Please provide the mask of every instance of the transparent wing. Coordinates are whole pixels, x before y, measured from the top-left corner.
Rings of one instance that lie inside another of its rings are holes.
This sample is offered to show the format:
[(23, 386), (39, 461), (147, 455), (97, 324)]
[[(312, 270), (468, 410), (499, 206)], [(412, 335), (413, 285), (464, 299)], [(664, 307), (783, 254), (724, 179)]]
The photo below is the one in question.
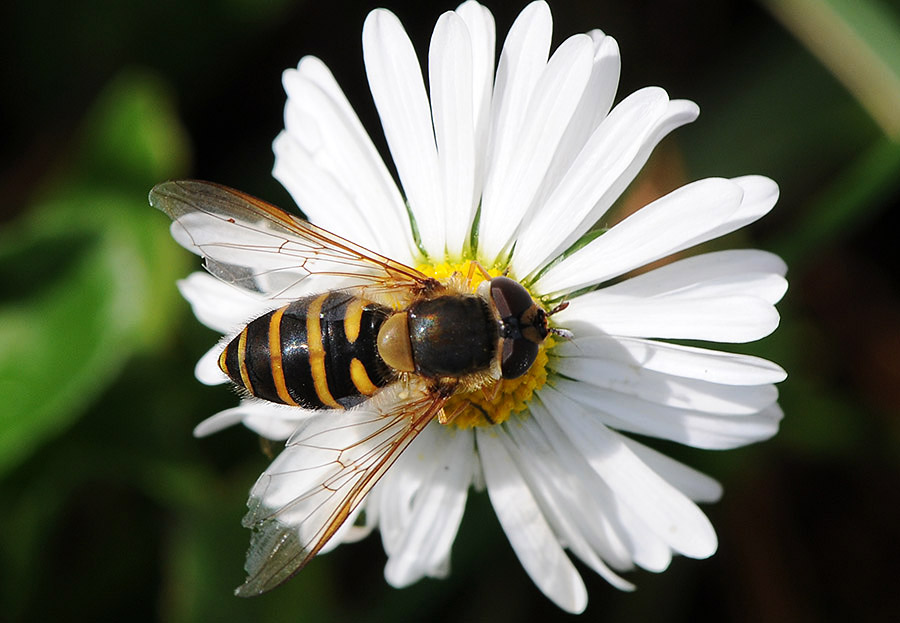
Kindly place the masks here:
[[(365, 496), (411, 442), (441, 410), (448, 398), (423, 388), (413, 389), (399, 383), (383, 391), (385, 401), (375, 399), (354, 410), (312, 418), (292, 436), (285, 448), (258, 480), (251, 491), (244, 523), (253, 533), (245, 567), (249, 578), (235, 591), (238, 596), (253, 596), (274, 588), (303, 568), (323, 547), (359, 505)], [(383, 407), (370, 406), (379, 401)]]
[(182, 180), (162, 183), (151, 189), (149, 203), (171, 217), (173, 236), (183, 247), (205, 258), (205, 266), (210, 273), (227, 283), (266, 294), (272, 298), (297, 298), (298, 294), (316, 291), (316, 286), (304, 282), (305, 292), (299, 293), (295, 287), (312, 275), (330, 276), (329, 286), (317, 289), (334, 289), (335, 277), (343, 278), (341, 284), (347, 287), (374, 287), (397, 293), (434, 287), (436, 282), (417, 270), (367, 249), (289, 214), (270, 204), (239, 191), (210, 182)]

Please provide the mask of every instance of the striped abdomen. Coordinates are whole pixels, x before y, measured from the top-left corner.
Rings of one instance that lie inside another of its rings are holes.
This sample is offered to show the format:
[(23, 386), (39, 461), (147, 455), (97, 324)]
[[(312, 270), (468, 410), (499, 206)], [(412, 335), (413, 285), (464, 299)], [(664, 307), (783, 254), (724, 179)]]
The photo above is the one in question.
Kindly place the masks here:
[(378, 353), (376, 344), (379, 328), (392, 310), (346, 293), (332, 292), (303, 298), (253, 320), (227, 346), (219, 358), (219, 366), (234, 382), (252, 395), (272, 402), (314, 409), (348, 408), (359, 403), (396, 378), (396, 373), (385, 364)]

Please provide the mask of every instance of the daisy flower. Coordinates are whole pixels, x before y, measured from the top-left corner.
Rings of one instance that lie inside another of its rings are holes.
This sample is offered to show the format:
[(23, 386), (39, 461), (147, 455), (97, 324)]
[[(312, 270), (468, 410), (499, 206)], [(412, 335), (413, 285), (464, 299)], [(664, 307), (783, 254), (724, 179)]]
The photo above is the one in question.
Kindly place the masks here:
[[(370, 13), (363, 27), (364, 60), (370, 86), (399, 180), (398, 186), (327, 67), (312, 56), (285, 72), (285, 130), (276, 138), (274, 174), (314, 224), (442, 280), (476, 260), (493, 275), (509, 274), (548, 310), (565, 300), (569, 306), (551, 316), (552, 325), (568, 337), (550, 337), (525, 376), (502, 382), (498, 390), (453, 397), (449, 406), (457, 415), (449, 425), (432, 420), (388, 470), (322, 551), (379, 529), (387, 556), (385, 579), (396, 588), (448, 574), (451, 551), (470, 488), (486, 490), (501, 525), (526, 572), (542, 592), (568, 613), (584, 611), (588, 594), (571, 555), (622, 590), (634, 588), (620, 573), (638, 567), (656, 572), (667, 569), (673, 554), (705, 559), (717, 550), (716, 532), (696, 503), (717, 501), (722, 491), (718, 482), (634, 440), (629, 434), (675, 441), (698, 448), (728, 449), (767, 439), (776, 433), (781, 417), (775, 384), (787, 376), (779, 366), (762, 359), (671, 342), (681, 340), (739, 343), (760, 339), (775, 330), (780, 318), (774, 306), (786, 291), (785, 265), (776, 255), (754, 249), (699, 253), (628, 278), (635, 269), (739, 229), (768, 213), (778, 198), (777, 184), (762, 176), (699, 180), (660, 198), (605, 230), (596, 226), (646, 162), (653, 148), (672, 130), (697, 118), (699, 108), (688, 100), (671, 100), (662, 88), (643, 88), (613, 105), (621, 66), (617, 41), (598, 30), (572, 36), (551, 52), (551, 12), (542, 0), (527, 5), (508, 32), (495, 70), (495, 25), (490, 11), (472, 0), (438, 18), (427, 56), (427, 84), (414, 48), (397, 17), (383, 8)], [(229, 337), (273, 306), (269, 297), (279, 285), (261, 278), (244, 291), (197, 272), (178, 285), (203, 323)], [(325, 413), (244, 398), (239, 406), (217, 414), (196, 427), (201, 436), (239, 422), (268, 439), (287, 440), (300, 428), (309, 436), (333, 430), (338, 417), (351, 422), (358, 410)], [(251, 507), (285, 505), (319, 470), (319, 454), (289, 445), (251, 491)], [(196, 376), (209, 385), (227, 381), (217, 363), (227, 338), (199, 360)], [(342, 286), (339, 279), (318, 278), (302, 284), (319, 292)], [(233, 263), (262, 271), (249, 256)]]

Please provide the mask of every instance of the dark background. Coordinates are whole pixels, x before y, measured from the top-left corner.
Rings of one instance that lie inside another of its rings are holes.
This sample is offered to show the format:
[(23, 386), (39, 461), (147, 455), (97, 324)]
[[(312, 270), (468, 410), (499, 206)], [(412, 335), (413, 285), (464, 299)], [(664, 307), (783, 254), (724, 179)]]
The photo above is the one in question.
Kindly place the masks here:
[[(170, 241), (166, 218), (146, 206), (146, 191), (159, 180), (187, 176), (219, 181), (292, 208), (288, 195), (271, 176), (271, 142), (282, 126), (281, 72), (311, 53), (328, 63), (383, 153), (384, 143), (367, 88), (361, 54), (361, 25), (372, 4), (341, 0), (322, 2), (223, 0), (62, 3), (45, 0), (11, 0), (0, 6), (0, 114), (4, 127), (0, 153), (0, 620), (436, 620), (551, 620), (567, 618), (534, 587), (519, 565), (484, 495), (472, 495), (454, 551), (451, 578), (397, 591), (383, 580), (384, 556), (378, 536), (323, 556), (278, 591), (248, 601), (235, 598), (249, 533), (240, 526), (247, 490), (267, 461), (252, 433), (238, 428), (201, 441), (190, 436), (196, 422), (236, 402), (228, 390), (201, 386), (192, 376), (194, 362), (218, 337), (195, 321), (173, 285), (199, 263)], [(622, 203), (636, 206), (692, 179), (762, 173), (781, 184), (781, 200), (771, 215), (727, 244), (767, 248), (788, 259), (791, 289), (781, 306), (782, 326), (773, 337), (741, 349), (775, 360), (790, 372), (780, 391), (786, 418), (775, 440), (727, 454), (656, 445), (724, 481), (725, 497), (706, 509), (720, 533), (720, 551), (709, 561), (676, 560), (664, 575), (634, 571), (635, 594), (620, 593), (581, 566), (590, 594), (586, 620), (624, 621), (886, 620), (900, 611), (896, 582), (900, 575), (900, 429), (900, 294), (896, 245), (900, 191), (900, 126), (890, 110), (900, 111), (900, 33), (897, 2), (822, 0), (791, 2), (554, 1), (554, 42), (598, 26), (619, 40), (623, 61), (620, 96), (652, 83), (700, 104), (701, 118), (665, 141)], [(384, 5), (398, 13), (423, 58), (434, 22), (449, 5), (397, 0)], [(838, 48), (849, 70), (889, 112), (874, 116), (858, 85), (848, 90), (818, 54)], [(500, 45), (521, 4), (492, 4)], [(824, 14), (850, 39), (836, 39), (816, 21)], [(888, 72), (869, 79), (867, 71), (883, 63)]]

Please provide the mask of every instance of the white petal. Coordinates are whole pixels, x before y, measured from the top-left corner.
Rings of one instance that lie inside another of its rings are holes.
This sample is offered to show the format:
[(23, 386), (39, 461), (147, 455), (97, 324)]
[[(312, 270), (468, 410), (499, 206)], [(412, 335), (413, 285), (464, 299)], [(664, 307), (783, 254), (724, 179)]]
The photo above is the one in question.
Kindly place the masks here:
[(748, 296), (712, 296), (692, 298), (683, 298), (676, 296), (652, 298), (608, 295), (602, 290), (580, 296), (567, 308), (554, 316), (555, 322), (580, 336), (601, 334), (636, 337), (709, 340), (718, 342), (741, 343), (757, 340), (770, 334), (778, 326), (779, 316), (773, 305), (759, 298)]
[[(563, 176), (560, 182), (546, 198), (519, 236), (517, 254), (513, 265), (516, 275), (528, 275), (570, 247), (599, 220), (634, 178), (660, 140), (674, 129), (695, 119), (699, 110), (694, 103), (681, 100), (670, 101), (665, 91), (655, 86), (635, 92), (620, 103), (596, 129)], [(698, 229), (688, 229), (682, 236), (695, 235)], [(637, 247), (645, 241), (632, 241), (631, 247)], [(661, 229), (651, 233), (658, 239)]]
[(788, 376), (781, 367), (771, 362), (757, 357), (634, 338), (603, 336), (577, 336), (573, 339), (560, 342), (551, 350), (554, 357), (575, 357), (602, 358), (670, 375), (732, 385), (758, 385), (781, 382)]
[(212, 386), (228, 382), (229, 378), (221, 369), (217, 363), (226, 342), (221, 341), (203, 355), (197, 363), (194, 370), (196, 378), (203, 384)]
[(715, 532), (707, 518), (693, 502), (653, 471), (626, 446), (621, 437), (569, 401), (568, 408), (556, 408), (553, 413), (572, 443), (623, 502), (675, 551), (692, 558), (706, 558), (716, 551), (717, 541)]
[(607, 35), (598, 29), (594, 29), (588, 33), (594, 44), (594, 58), (591, 81), (580, 105), (581, 110), (575, 113), (580, 120), (582, 114), (590, 120), (586, 127), (590, 130), (584, 133), (584, 140), (604, 119), (612, 107), (618, 86), (621, 69), (620, 51), (617, 41), (612, 37)]
[[(619, 570), (630, 570), (636, 563), (647, 568), (664, 568), (668, 563), (658, 561), (669, 558), (668, 549), (652, 536), (652, 544), (644, 539), (642, 522), (616, 502), (614, 493), (574, 448), (559, 428), (551, 414), (539, 399), (531, 402), (529, 409), (534, 419), (547, 436), (552, 446), (553, 460), (547, 464), (561, 469), (560, 482), (575, 483), (575, 499), (565, 502), (566, 508), (565, 513), (574, 520), (591, 547), (606, 561)], [(590, 559), (582, 558), (593, 567)], [(614, 579), (606, 578), (618, 587)], [(607, 577), (601, 570), (597, 569), (598, 573)], [(658, 551), (657, 545), (661, 546), (662, 552)], [(620, 586), (624, 590), (630, 590), (624, 586)]]
[(475, 137), (473, 196), (476, 204), (480, 201), (484, 180), (491, 116), (490, 117), (495, 61), (495, 24), (491, 11), (473, 0), (469, 0), (458, 7), (456, 13), (464, 20), (471, 42), (473, 90), (472, 88)]
[(316, 161), (316, 154), (308, 152), (286, 132), (281, 132), (272, 144), (276, 156), (273, 175), (288, 191), (309, 220), (330, 231), (380, 253), (384, 253), (388, 247), (377, 239), (377, 235), (367, 223), (363, 212), (346, 190), (342, 179), (337, 177)]
[(385, 9), (376, 9), (368, 15), (363, 28), (363, 50), (369, 84), (384, 130), (387, 141), (425, 250), (431, 256), (442, 257), (444, 252), (444, 207), (440, 171), (430, 109), (418, 60), (411, 42), (397, 17)]
[[(583, 534), (590, 539), (592, 546), (619, 569), (629, 569), (636, 565), (654, 572), (664, 571), (670, 564), (672, 556), (670, 547), (650, 527), (646, 522), (627, 505), (623, 503), (603, 479), (588, 463), (586, 459), (572, 444), (558, 422), (555, 415), (539, 399), (531, 402), (532, 412), (552, 444), (556, 455), (565, 465), (565, 471), (575, 476), (584, 487), (578, 498), (566, 506), (566, 511), (572, 518), (580, 518)], [(563, 405), (554, 405), (582, 412), (582, 408), (570, 401)]]
[[(319, 59), (306, 56), (296, 69), (286, 71), (283, 80), (288, 97), (285, 112), (286, 130), (275, 142), (276, 161), (274, 174), (288, 189), (309, 217), (318, 224), (382, 253), (391, 252), (399, 261), (409, 261), (413, 245), (405, 204), (388, 170), (352, 108), (331, 73)], [(353, 233), (356, 228), (364, 228), (370, 232), (359, 237)]]
[(558, 182), (563, 176), (593, 133), (609, 112), (617, 89), (621, 65), (618, 46), (615, 40), (599, 31), (595, 30), (588, 33), (592, 40), (594, 48), (593, 63), (591, 77), (575, 112), (574, 112), (550, 167), (547, 177)]
[[(379, 500), (379, 528), (384, 549), (389, 559), (399, 550), (403, 542), (405, 531), (409, 529), (412, 512), (412, 503), (416, 494), (421, 488), (424, 475), (415, 469), (408, 469), (403, 466), (406, 461), (399, 461), (387, 473), (380, 484), (382, 494)], [(417, 454), (422, 455), (434, 449), (436, 437), (430, 425), (415, 440)]]
[(588, 383), (595, 387), (618, 392), (651, 402), (691, 410), (732, 415), (746, 415), (758, 412), (775, 402), (779, 393), (773, 384), (744, 386), (719, 384), (698, 380), (681, 378), (653, 371), (631, 364), (604, 358), (565, 357), (554, 360), (553, 370), (567, 378)]
[(542, 294), (569, 291), (602, 282), (670, 254), (682, 248), (700, 232), (709, 230), (726, 221), (740, 206), (744, 191), (739, 184), (721, 178), (709, 178), (682, 187), (644, 207), (617, 224), (594, 240), (547, 270), (534, 284), (534, 288)]
[[(415, 474), (418, 485), (413, 493), (413, 498), (402, 501), (408, 505), (408, 513), (397, 542), (384, 549), (390, 554), (384, 573), (388, 583), (398, 588), (408, 586), (425, 575), (434, 575), (439, 572), (449, 558), (450, 550), (462, 519), (471, 477), (471, 466), (475, 459), (474, 435), (466, 431), (448, 431), (434, 421), (420, 436), (430, 432), (436, 439), (430, 444), (420, 444), (418, 438), (392, 469)], [(387, 522), (383, 515), (382, 526)]]
[(284, 407), (263, 402), (261, 406), (255, 406), (261, 403), (252, 403), (255, 408), (245, 408), (243, 423), (247, 428), (264, 438), (278, 441), (288, 439), (306, 419), (321, 415), (321, 411), (306, 410), (300, 407)]
[(225, 283), (206, 273), (194, 272), (186, 278), (177, 282), (177, 286), (183, 297), (189, 302), (196, 317), (209, 328), (224, 334), (228, 334), (238, 331), (251, 320), (265, 313), (273, 305), (259, 295)]
[[(490, 265), (510, 243), (516, 230), (530, 207), (545, 177), (553, 155), (590, 78), (594, 45), (586, 35), (575, 35), (563, 42), (550, 59), (535, 85), (521, 124), (515, 131), (515, 142), (510, 138), (507, 145), (511, 150), (506, 160), (492, 159), (484, 190), (481, 221), (479, 228), (479, 253)], [(511, 126), (510, 120), (494, 118), (495, 122)]]
[[(546, 217), (548, 196), (555, 192), (576, 158), (609, 112), (617, 89), (620, 69), (619, 49), (614, 39), (605, 35), (599, 30), (588, 32), (594, 47), (594, 54), (591, 76), (554, 155), (538, 194), (522, 224), (518, 238), (525, 236), (526, 242), (517, 245), (512, 265), (514, 274), (525, 275), (531, 272), (529, 261), (536, 266), (545, 263), (546, 259), (558, 255), (544, 239), (537, 247), (527, 233), (535, 234), (535, 218)], [(564, 220), (567, 229), (575, 229), (578, 224), (567, 214)], [(554, 233), (561, 221), (553, 220)], [(547, 235), (547, 231), (543, 229), (542, 234)]]
[[(620, 590), (634, 590), (634, 586), (613, 572), (600, 557), (615, 547), (609, 541), (615, 541), (616, 546), (621, 545), (617, 535), (612, 535), (607, 516), (613, 509), (613, 504), (604, 509), (596, 501), (607, 499), (609, 494), (598, 489), (607, 487), (586, 465), (573, 465), (573, 459), (580, 458), (575, 449), (553, 425), (547, 433), (546, 425), (551, 424), (549, 413), (533, 412), (533, 416), (504, 427), (508, 434), (499, 437), (523, 474), (559, 540), (571, 551), (595, 571)], [(631, 567), (630, 557), (626, 564), (618, 554), (616, 561), (623, 567)]]
[(195, 427), (193, 432), (194, 436), (199, 438), (211, 435), (231, 426), (241, 423), (243, 416), (243, 411), (238, 407), (219, 412), (214, 415), (207, 418), (201, 422)]
[(519, 560), (538, 588), (561, 608), (572, 613), (582, 612), (586, 606), (587, 596), (585, 587), (577, 571), (562, 549), (528, 486), (498, 436), (504, 432), (496, 428), (491, 430), (477, 429), (476, 438), (490, 500), (500, 522)]
[[(537, 83), (545, 69), (548, 59), (552, 28), (552, 20), (549, 8), (545, 2), (531, 2), (518, 16), (510, 29), (502, 48), (496, 74), (491, 110), (490, 131), (485, 169), (486, 177), (482, 202), (482, 213), (485, 205), (484, 197), (493, 192), (490, 188), (501, 180), (509, 179), (509, 170), (520, 144), (520, 138), (531, 98)], [(485, 230), (483, 220), (479, 227), (479, 237), (491, 236), (493, 232)], [(491, 246), (502, 246), (507, 241), (500, 236)], [(504, 182), (498, 189), (498, 195), (507, 189)]]
[(786, 292), (787, 283), (783, 276), (788, 268), (778, 256), (764, 251), (746, 249), (721, 251), (703, 254), (679, 260), (603, 289), (607, 294), (653, 297), (676, 293), (681, 297), (697, 297), (733, 295), (743, 294), (758, 297), (772, 304), (777, 303)]
[(695, 502), (716, 502), (722, 497), (722, 485), (715, 479), (638, 442), (621, 435), (621, 439), (632, 452), (651, 469)]
[(449, 550), (448, 555), (444, 560), (438, 562), (429, 572), (429, 577), (437, 579), (444, 579), (449, 576), (451, 570), (450, 565)]
[(198, 437), (205, 437), (237, 423), (242, 423), (249, 428), (264, 438), (272, 440), (283, 440), (288, 438), (302, 422), (309, 418), (324, 413), (304, 409), (297, 407), (289, 407), (253, 399), (244, 399), (239, 406), (220, 412), (197, 425), (194, 430), (194, 435)]
[(473, 56), (472, 43), (464, 21), (456, 13), (448, 12), (441, 16), (436, 25), (429, 52), (429, 77), (432, 111), (439, 164), (443, 182), (447, 254), (454, 259), (460, 258), (476, 206), (475, 189), (475, 123), (473, 105)]
[(762, 176), (755, 176), (751, 175), (731, 179), (743, 189), (744, 195), (740, 208), (721, 224), (707, 231), (702, 232), (695, 238), (685, 243), (682, 248), (687, 248), (728, 234), (754, 222), (769, 212), (774, 206), (779, 196), (779, 188), (773, 180)]
[(489, 168), (498, 170), (507, 167), (517, 141), (517, 134), (525, 118), (528, 104), (535, 86), (547, 63), (552, 30), (552, 20), (549, 8), (545, 2), (532, 2), (519, 14), (506, 37), (500, 56), (493, 93), (491, 114), (493, 121), (491, 129)]
[(561, 395), (581, 403), (601, 421), (614, 429), (666, 439), (700, 448), (713, 449), (729, 449), (768, 439), (776, 433), (783, 414), (775, 403), (758, 414), (740, 416), (713, 414), (681, 409), (650, 403), (624, 395), (594, 388), (586, 384), (559, 378), (552, 387), (544, 385), (539, 396), (548, 406)]

